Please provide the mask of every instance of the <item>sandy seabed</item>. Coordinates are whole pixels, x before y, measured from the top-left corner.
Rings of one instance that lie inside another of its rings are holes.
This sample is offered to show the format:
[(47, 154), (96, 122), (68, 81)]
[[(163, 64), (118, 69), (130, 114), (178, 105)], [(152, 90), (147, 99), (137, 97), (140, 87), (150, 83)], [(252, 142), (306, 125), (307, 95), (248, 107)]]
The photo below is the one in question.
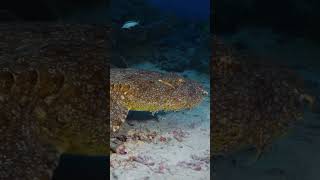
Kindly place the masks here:
[[(146, 180), (150, 179), (165, 180), (206, 180), (210, 179), (210, 99), (208, 95), (201, 104), (193, 109), (176, 112), (159, 113), (154, 116), (150, 115), (142, 115), (144, 118), (133, 113), (129, 116), (128, 121), (122, 129), (120, 133), (126, 136), (126, 142), (121, 146), (123, 149), (117, 153), (111, 155), (110, 164), (111, 180)], [(209, 93), (209, 76), (192, 71), (186, 71), (181, 74), (202, 84)], [(151, 70), (158, 70), (149, 64), (143, 64), (133, 68), (141, 68)]]

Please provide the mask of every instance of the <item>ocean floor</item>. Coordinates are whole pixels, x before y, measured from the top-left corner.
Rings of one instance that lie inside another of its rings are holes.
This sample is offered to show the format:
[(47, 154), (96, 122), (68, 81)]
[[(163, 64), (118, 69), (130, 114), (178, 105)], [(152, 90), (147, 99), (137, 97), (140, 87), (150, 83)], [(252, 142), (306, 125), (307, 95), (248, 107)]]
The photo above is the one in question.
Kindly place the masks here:
[[(320, 168), (319, 164), (320, 160), (320, 116), (319, 111), (313, 112), (307, 109), (303, 120), (299, 121), (289, 134), (273, 143), (271, 148), (256, 162), (251, 161), (255, 151), (243, 151), (231, 158), (227, 159), (218, 159), (213, 162), (215, 169), (214, 178), (217, 180), (300, 180), (315, 180), (320, 179)], [(256, 45), (261, 44), (253, 47), (260, 48), (259, 55), (263, 56), (265, 53), (268, 58), (273, 56), (279, 62), (295, 68), (310, 85), (311, 81), (313, 92), (319, 99), (320, 95), (320, 68), (318, 58), (320, 48), (314, 46), (310, 48), (310, 43), (299, 40), (299, 42), (291, 43), (289, 42), (280, 44), (276, 41), (269, 43), (261, 39)], [(257, 37), (244, 37), (237, 34), (236, 38), (250, 39), (257, 40)], [(277, 54), (281, 49), (285, 50), (280, 53), (281, 60)], [(269, 42), (274, 38), (266, 38)], [(263, 36), (266, 37), (265, 33)]]
[[(210, 179), (210, 107), (209, 96), (207, 96), (201, 104), (193, 109), (176, 112), (160, 112), (154, 115), (142, 112), (131, 112), (128, 117), (127, 122), (120, 132), (127, 140), (119, 149), (118, 153), (112, 154), (110, 158), (110, 171), (112, 180), (146, 180), (150, 179), (165, 180), (169, 179), (172, 180), (206, 180)], [(209, 75), (199, 73), (195, 71), (186, 71), (179, 74), (202, 83), (206, 90), (209, 92)], [(143, 69), (159, 71), (154, 65), (148, 64), (140, 64), (133, 67)]]

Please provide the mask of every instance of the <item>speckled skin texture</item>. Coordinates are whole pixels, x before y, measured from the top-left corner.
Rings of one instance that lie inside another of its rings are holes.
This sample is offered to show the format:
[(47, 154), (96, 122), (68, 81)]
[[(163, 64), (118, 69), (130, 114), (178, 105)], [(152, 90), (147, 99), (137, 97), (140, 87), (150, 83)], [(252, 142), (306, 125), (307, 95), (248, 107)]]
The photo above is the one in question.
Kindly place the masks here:
[(173, 73), (163, 73), (133, 69), (126, 69), (112, 68), (110, 73), (111, 83), (110, 91), (111, 105), (111, 110), (110, 114), (111, 122), (111, 132), (115, 132), (120, 128), (122, 123), (124, 123), (129, 110), (154, 112), (161, 111), (176, 111), (191, 108), (199, 104), (207, 93), (197, 82), (187, 79)]
[(109, 89), (108, 78), (109, 72), (104, 60), (106, 51), (104, 39), (97, 38), (102, 37), (106, 30), (88, 26), (77, 26), (41, 24), (37, 25), (33, 24), (17, 25), (2, 25), (0, 31), (1, 46), (0, 73), (0, 165), (0, 180), (49, 180), (58, 163), (59, 155), (63, 153), (90, 155), (109, 155), (109, 121), (108, 94)]
[(266, 146), (272, 142), (275, 138), (286, 134), (293, 123), (298, 119), (302, 117), (302, 105), (301, 101), (303, 98), (303, 83), (294, 73), (286, 69), (258, 63), (250, 62), (247, 57), (237, 55), (236, 52), (226, 46), (218, 40), (214, 38), (214, 54), (212, 60), (212, 107), (211, 111), (212, 123), (212, 155), (224, 155), (232, 153), (245, 147), (253, 146), (257, 148), (259, 156), (265, 150)]

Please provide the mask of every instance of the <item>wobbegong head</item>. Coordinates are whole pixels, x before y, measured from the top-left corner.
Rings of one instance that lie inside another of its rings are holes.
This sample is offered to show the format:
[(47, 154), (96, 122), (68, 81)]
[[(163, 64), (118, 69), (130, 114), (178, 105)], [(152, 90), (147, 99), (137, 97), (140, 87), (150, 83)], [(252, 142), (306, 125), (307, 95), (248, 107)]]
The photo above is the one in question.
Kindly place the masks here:
[(191, 108), (197, 105), (202, 101), (204, 96), (208, 94), (203, 88), (200, 84), (195, 81), (188, 79), (176, 74), (172, 73), (163, 73), (141, 70), (126, 69), (126, 70), (123, 69), (121, 73), (123, 83), (113, 85), (114, 90), (120, 92), (122, 101), (126, 105), (129, 110), (144, 111), (156, 112), (157, 111), (174, 111)]

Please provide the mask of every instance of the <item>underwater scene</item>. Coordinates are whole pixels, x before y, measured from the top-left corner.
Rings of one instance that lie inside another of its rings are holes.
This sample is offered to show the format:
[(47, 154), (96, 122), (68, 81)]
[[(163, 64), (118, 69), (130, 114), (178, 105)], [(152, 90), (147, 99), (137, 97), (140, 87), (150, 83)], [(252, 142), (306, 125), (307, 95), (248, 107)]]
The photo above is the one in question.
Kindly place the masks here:
[[(0, 61), (1, 100), (0, 113), (0, 145), (0, 179), (6, 180), (17, 179), (37, 179), (41, 180), (58, 179), (75, 179), (81, 175), (79, 179), (91, 179), (97, 177), (101, 179), (106, 179), (108, 174), (106, 169), (108, 161), (107, 156), (109, 152), (109, 120), (108, 101), (109, 97), (108, 88), (109, 76), (107, 60), (110, 53), (104, 44), (108, 38), (106, 32), (110, 28), (103, 26), (72, 24), (44, 23), (1, 23), (0, 28), (1, 45), (0, 52), (1, 56)], [(97, 165), (90, 169), (90, 163)], [(83, 169), (83, 173), (78, 172)]]
[(110, 28), (105, 21), (94, 20), (94, 14), (91, 18), (92, 23), (81, 19), (74, 20), (69, 17), (85, 9), (95, 10), (97, 6), (107, 8), (107, 2), (92, 1), (88, 3), (80, 0), (76, 4), (69, 1), (40, 1), (36, 0), (26, 1), (5, 1), (1, 2), (0, 11), (1, 15), (0, 22), (0, 94), (1, 98), (0, 113), (0, 180), (47, 180), (52, 179), (56, 180), (87, 179), (109, 179), (108, 169), (109, 165), (109, 112), (108, 108), (109, 102), (108, 84), (109, 80), (109, 57), (110, 51), (107, 47)]
[(111, 113), (111, 148), (112, 152), (110, 156), (110, 179), (116, 180), (165, 179), (210, 179), (210, 104), (209, 59), (211, 54), (209, 24), (209, 1), (170, 1), (138, 0), (124, 1), (111, 1), (110, 8), (111, 23), (113, 27), (111, 69), (110, 79), (111, 83)]
[(0, 130), (1, 134), (0, 143), (0, 179), (6, 180), (21, 179), (61, 180), (69, 179), (116, 179), (210, 179), (210, 105), (209, 60), (211, 54), (209, 26), (209, 1), (155, 1), (151, 0), (85, 1), (53, 0), (21, 2), (6, 1), (0, 8), (0, 35), (1, 39), (0, 46), (0, 102)]
[(320, 118), (319, 99), (320, 95), (319, 28), (313, 23), (319, 20), (320, 15), (316, 7), (319, 7), (319, 2), (313, 1), (270, 1), (266, 2), (251, 0), (236, 1), (223, 0), (213, 3), (214, 18), (213, 27), (214, 32), (211, 82), (212, 86), (211, 94), (213, 107), (212, 111), (211, 154), (213, 158), (211, 164), (212, 179), (220, 180), (315, 180), (320, 178), (319, 169), (320, 148), (319, 133)]
[(227, 0), (80, 0), (34, 0), (19, 2), (15, 0), (3, 0), (0, 9), (0, 180), (107, 180), (190, 180), (320, 180), (318, 163), (320, 159), (320, 40), (318, 23), (320, 19), (319, 2), (296, 0), (270, 1), (246, 0), (235, 1)]

